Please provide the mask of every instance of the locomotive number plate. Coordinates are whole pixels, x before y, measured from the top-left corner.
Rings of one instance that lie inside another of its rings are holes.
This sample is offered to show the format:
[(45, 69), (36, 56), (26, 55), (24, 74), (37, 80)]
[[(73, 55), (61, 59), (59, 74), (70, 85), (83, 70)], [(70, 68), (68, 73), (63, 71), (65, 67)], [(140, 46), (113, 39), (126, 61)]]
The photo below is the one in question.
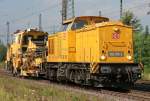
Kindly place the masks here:
[(109, 57), (123, 57), (124, 55), (124, 53), (122, 52), (118, 52), (114, 51), (116, 52), (113, 51), (109, 51), (108, 53)]

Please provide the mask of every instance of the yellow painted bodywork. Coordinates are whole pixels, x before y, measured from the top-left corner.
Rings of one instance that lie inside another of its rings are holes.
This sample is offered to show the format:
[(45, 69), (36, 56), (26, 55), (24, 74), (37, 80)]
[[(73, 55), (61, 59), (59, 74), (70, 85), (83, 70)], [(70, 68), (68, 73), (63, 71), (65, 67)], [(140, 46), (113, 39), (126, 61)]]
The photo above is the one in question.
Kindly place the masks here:
[[(98, 66), (94, 64), (103, 63), (133, 63), (133, 41), (132, 27), (127, 26), (123, 24), (120, 22), (115, 21), (111, 21), (107, 18), (88, 16), (84, 16), (82, 17), (78, 17), (73, 20), (69, 22), (67, 22), (67, 24), (69, 23), (67, 30), (53, 34), (49, 35), (48, 40), (48, 52), (47, 61), (50, 62), (63, 62), (84, 63), (90, 63), (91, 65), (91, 72), (95, 72), (99, 67)], [(88, 22), (88, 24), (83, 27), (79, 29), (72, 30), (71, 26), (80, 20), (84, 20)], [(124, 56), (116, 57), (112, 57), (108, 56), (109, 52), (122, 52)], [(113, 38), (113, 34), (115, 33), (118, 32), (119, 34), (119, 38), (115, 39)], [(102, 54), (103, 55), (107, 56), (105, 60), (101, 60), (101, 58)], [(129, 54), (132, 58), (130, 61), (127, 57)]]
[[(32, 29), (31, 30), (27, 30), (20, 32), (19, 32), (15, 34), (15, 39), (14, 41), (10, 46), (7, 52), (8, 56), (7, 54), (7, 61), (11, 60), (13, 65), (13, 69), (16, 70), (21, 70), (21, 75), (26, 76), (28, 75), (26, 74), (33, 74), (33, 73), (35, 74), (38, 70), (37, 66), (39, 66), (42, 62), (42, 57), (33, 57), (37, 48), (39, 47), (30, 40), (32, 39), (27, 39), (25, 44), (24, 40), (25, 41), (24, 37), (27, 36), (27, 38), (29, 38), (28, 36), (33, 37), (31, 38), (37, 39), (37, 37), (43, 36), (48, 34), (46, 33)], [(25, 47), (25, 51), (24, 49)]]
[[(75, 56), (76, 50), (75, 44), (76, 45), (75, 41), (76, 43), (75, 39), (76, 41), (75, 37), (75, 33), (73, 31), (69, 31), (69, 33), (65, 32), (61, 32), (57, 34), (53, 35), (50, 35), (48, 39), (48, 52), (49, 54), (47, 59), (48, 63), (49, 61), (52, 62), (69, 62), (67, 61), (71, 62), (75, 62), (76, 60), (76, 54)], [(53, 44), (53, 45), (49, 42), (52, 40), (54, 41)], [(54, 51), (53, 53), (49, 52), (51, 51), (52, 48)], [(54, 45), (54, 47), (50, 47), (52, 46)]]
[[(76, 51), (77, 49), (76, 56), (76, 62), (92, 62), (109, 63), (128, 63), (133, 62), (133, 60), (131, 61), (127, 61), (129, 60), (125, 57), (128, 55), (128, 50), (130, 50), (133, 57), (133, 52), (132, 35), (132, 29), (129, 27), (121, 25), (114, 24), (114, 25), (110, 23), (106, 23), (106, 25), (102, 26), (94, 27), (93, 25), (93, 29), (91, 26), (91, 28), (83, 29), (76, 31)], [(124, 52), (124, 57), (108, 57), (108, 51), (119, 51)], [(119, 28), (121, 31), (120, 35), (120, 39), (112, 39), (113, 28)], [(102, 50), (104, 50), (107, 58), (105, 61), (100, 60), (100, 56), (102, 55)]]

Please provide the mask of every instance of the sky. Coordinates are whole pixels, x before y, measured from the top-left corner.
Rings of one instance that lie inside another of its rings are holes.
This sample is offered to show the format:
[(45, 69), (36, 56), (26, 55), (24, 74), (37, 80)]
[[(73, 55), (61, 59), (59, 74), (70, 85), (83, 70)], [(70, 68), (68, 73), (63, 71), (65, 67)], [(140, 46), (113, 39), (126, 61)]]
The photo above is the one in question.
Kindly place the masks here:
[[(61, 22), (61, 1), (63, 0), (0, 0), (0, 39), (5, 42), (7, 30), (6, 23), (8, 20), (10, 23), (10, 33), (14, 33), (17, 29), (21, 29), (22, 30), (28, 28), (33, 28), (38, 27), (38, 23), (39, 21), (38, 17), (41, 12), (42, 16), (42, 26), (44, 31), (51, 32), (57, 29), (57, 25), (62, 23)], [(75, 16), (88, 15), (99, 15), (99, 11), (101, 11), (103, 16), (109, 17), (110, 19), (119, 20), (120, 10), (120, 0), (75, 0)], [(150, 0), (123, 0), (123, 10), (126, 11), (128, 10), (133, 11), (134, 14), (140, 19), (143, 26), (148, 25), (150, 26), (150, 15), (147, 15), (147, 12), (150, 11)]]

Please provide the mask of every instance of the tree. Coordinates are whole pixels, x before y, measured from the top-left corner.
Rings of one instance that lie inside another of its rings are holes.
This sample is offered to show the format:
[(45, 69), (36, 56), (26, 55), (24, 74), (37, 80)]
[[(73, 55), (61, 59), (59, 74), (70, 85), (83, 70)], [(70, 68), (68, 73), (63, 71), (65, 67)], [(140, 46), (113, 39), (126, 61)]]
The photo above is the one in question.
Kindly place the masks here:
[(146, 67), (150, 67), (150, 63), (149, 65), (150, 61), (150, 46), (149, 48), (150, 44), (150, 37), (149, 28), (147, 25), (145, 28), (145, 32), (143, 36), (143, 40), (142, 47), (143, 45), (142, 50), (142, 56), (143, 56), (142, 60)]
[(0, 41), (0, 63), (2, 60), (3, 62), (6, 55), (7, 49), (5, 45), (3, 44), (1, 40)]
[(149, 48), (150, 44), (150, 39), (149, 26), (146, 26), (145, 28), (145, 32), (143, 29), (139, 19), (136, 17), (135, 16), (133, 13), (134, 12), (129, 11), (125, 11), (127, 12), (124, 12), (121, 20), (124, 24), (131, 26), (134, 28), (133, 38), (134, 42), (134, 54), (135, 62), (142, 62), (144, 65), (144, 67), (150, 67), (150, 46)]
[(142, 26), (139, 19), (132, 13), (134, 12), (129, 11), (125, 11), (127, 12), (124, 12), (122, 17), (121, 20), (124, 24), (131, 26), (133, 26), (135, 32), (136, 31), (137, 32), (142, 31)]
[(145, 30), (145, 39), (147, 39), (147, 37), (148, 37), (150, 33), (149, 32), (149, 27), (150, 26), (146, 25)]
[(135, 55), (134, 59), (135, 57), (135, 62), (139, 62), (140, 61), (141, 62), (142, 61), (141, 58), (142, 52), (141, 54), (142, 50), (142, 38), (140, 37), (143, 37), (142, 32), (143, 31), (142, 26), (139, 19), (136, 17), (135, 16), (133, 13), (134, 12), (129, 11), (125, 11), (127, 12), (124, 12), (122, 17), (121, 20), (124, 24), (128, 25), (133, 27), (134, 31), (133, 35), (134, 47), (134, 57)]

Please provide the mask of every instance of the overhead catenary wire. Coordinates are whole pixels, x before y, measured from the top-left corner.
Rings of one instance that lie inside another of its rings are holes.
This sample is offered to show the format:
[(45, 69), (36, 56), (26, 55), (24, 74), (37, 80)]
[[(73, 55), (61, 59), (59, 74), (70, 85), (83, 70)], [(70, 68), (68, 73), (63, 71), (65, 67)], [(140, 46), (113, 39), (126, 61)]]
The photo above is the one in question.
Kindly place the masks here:
[[(124, 8), (124, 10), (125, 10), (138, 9), (139, 8), (147, 6), (147, 3), (145, 3), (131, 7), (127, 8)], [(117, 10), (109, 12), (105, 12), (102, 14), (109, 15), (114, 14), (119, 12), (119, 9), (117, 9)]]
[[(49, 9), (52, 9), (58, 6), (57, 5), (59, 5), (62, 2), (60, 2), (56, 4), (54, 4), (46, 8), (40, 10), (35, 12), (32, 12), (33, 13), (28, 14), (19, 18), (13, 19), (12, 20), (9, 20), (11, 24), (14, 24), (20, 21), (24, 21), (24, 19), (30, 18), (28, 17), (37, 16), (39, 15), (39, 13), (43, 13), (49, 10)], [(102, 11), (103, 12), (103, 15), (111, 15), (112, 16), (112, 13), (114, 15), (115, 13), (118, 13), (118, 10), (115, 11), (112, 11), (112, 12)], [(127, 9), (133, 9), (135, 8), (137, 9), (141, 7), (144, 7), (144, 5), (146, 5), (149, 4), (147, 2), (146, 3), (144, 2), (144, 4), (141, 4)], [(139, 7), (139, 6), (141, 6)], [(126, 5), (127, 5), (127, 4)], [(4, 26), (3, 26), (4, 27)]]
[[(9, 20), (10, 23), (13, 24), (17, 23), (18, 22), (26, 19), (33, 16), (37, 16), (41, 13), (43, 13), (49, 10), (50, 9), (52, 9), (58, 6), (59, 5), (61, 4), (59, 3), (55, 4), (54, 4), (48, 7), (35, 12), (33, 12), (24, 16), (23, 16), (19, 18)], [(4, 25), (0, 25), (1, 30), (3, 28), (4, 30), (5, 26)], [(8, 16), (8, 15), (7, 14), (7, 16)]]
[[(38, 15), (37, 14), (39, 15), (39, 13), (42, 13), (52, 8), (55, 8), (56, 6), (61, 4), (61, 2), (58, 3), (53, 5), (52, 5), (46, 8), (42, 9), (37, 12), (33, 12), (20, 18), (9, 20), (11, 24), (12, 23), (13, 24), (14, 23), (20, 20), (21, 20), (25, 19), (34, 15)], [(106, 13), (108, 12), (104, 12), (103, 14), (111, 14), (115, 12), (118, 12), (118, 10), (111, 12)], [(136, 7), (141, 6), (147, 4), (147, 2), (141, 5), (135, 6), (128, 9), (134, 8), (138, 8)]]
[[(124, 9), (124, 11), (129, 9), (130, 10), (137, 9), (141, 8), (145, 8), (146, 7), (148, 3), (141, 3), (143, 4), (132, 6), (134, 7), (129, 7), (128, 9)], [(113, 16), (110, 14), (114, 14), (119, 12), (119, 10), (114, 11), (109, 13), (103, 13), (103, 15), (106, 15), (107, 14), (112, 16), (110, 17), (116, 17), (120, 15), (117, 15)], [(54, 28), (53, 27), (49, 27), (50, 28)], [(48, 29), (48, 27), (47, 28), (45, 29)], [(52, 31), (53, 31), (53, 29), (51, 30)], [(143, 9), (139, 9), (141, 10)], [(50, 30), (49, 30), (49, 31), (50, 31)]]
[[(52, 9), (58, 6), (60, 3), (56, 3), (58, 4), (54, 4), (48, 7), (35, 12), (33, 12), (24, 16), (22, 16), (22, 17), (10, 20), (9, 21), (11, 24), (12, 25), (18, 22), (23, 21), (28, 18), (30, 17), (37, 16), (41, 13), (43, 13), (49, 10), (50, 9)], [(1, 28), (1, 29), (5, 29), (5, 26), (1, 25), (0, 24)]]
[[(39, 13), (42, 13), (50, 9), (55, 7), (60, 4), (62, 3), (60, 1), (60, 3), (52, 5), (37, 12), (33, 12), (20, 18), (15, 19), (11, 20), (10, 21), (11, 25), (12, 24), (21, 20), (27, 19), (27, 18), (38, 14), (39, 16)], [(144, 4), (133, 7), (129, 8), (129, 9), (133, 8), (131, 9), (136, 8), (139, 6), (142, 6), (148, 3), (144, 3)], [(111, 14), (115, 12), (118, 12), (118, 10), (111, 12), (107, 13), (106, 11), (106, 13), (104, 12), (103, 14)]]
[[(137, 9), (143, 10), (139, 8), (141, 8), (145, 9), (148, 4), (148, 2), (144, 2), (144, 3), (132, 6), (131, 8), (131, 6), (128, 8), (124, 8), (124, 12), (126, 10), (131, 10), (136, 9), (139, 10)], [(117, 14), (119, 11), (120, 10), (118, 10), (108, 13), (107, 14), (111, 15), (113, 12), (113, 15), (116, 11)], [(113, 17), (117, 17), (119, 15), (115, 15), (116, 16), (110, 16)], [(106, 14), (105, 12), (104, 14)], [(146, 16), (145, 14), (144, 16)], [(126, 5), (127, 5), (127, 4), (126, 3)]]
[(44, 12), (49, 10), (50, 9), (57, 7), (57, 5), (61, 4), (59, 3), (60, 4), (55, 4), (43, 9), (38, 11), (39, 12), (33, 12), (20, 18), (14, 19), (9, 21), (12, 23), (14, 23), (27, 18), (35, 15), (37, 16), (38, 15), (41, 13), (45, 13)]

